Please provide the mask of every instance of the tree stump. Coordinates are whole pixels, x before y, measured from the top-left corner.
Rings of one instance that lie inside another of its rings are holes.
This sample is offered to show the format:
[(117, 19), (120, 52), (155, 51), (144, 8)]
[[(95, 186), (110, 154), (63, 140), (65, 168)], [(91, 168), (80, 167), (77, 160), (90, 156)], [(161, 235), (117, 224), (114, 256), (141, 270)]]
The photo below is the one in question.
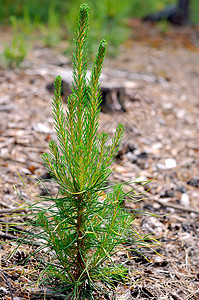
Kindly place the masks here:
[[(119, 86), (117, 82), (109, 82), (105, 83), (102, 83), (100, 88), (101, 90), (102, 100), (100, 106), (101, 104), (101, 111), (105, 113), (118, 112), (124, 112), (126, 111), (125, 106), (125, 101), (126, 97), (125, 88), (124, 86), (120, 85)], [(62, 96), (64, 101), (67, 102), (67, 99), (69, 95), (70, 95), (72, 91), (71, 90), (70, 83), (64, 80), (62, 80), (61, 89), (62, 87), (61, 94)], [(54, 83), (50, 83), (46, 85), (46, 89), (50, 92), (53, 92), (54, 88)]]
[(176, 25), (187, 25), (189, 22), (189, 12), (190, 0), (178, 0), (176, 5), (169, 5), (162, 10), (152, 14), (150, 14), (144, 18), (144, 21), (150, 21), (155, 22), (163, 20), (167, 20), (173, 24)]

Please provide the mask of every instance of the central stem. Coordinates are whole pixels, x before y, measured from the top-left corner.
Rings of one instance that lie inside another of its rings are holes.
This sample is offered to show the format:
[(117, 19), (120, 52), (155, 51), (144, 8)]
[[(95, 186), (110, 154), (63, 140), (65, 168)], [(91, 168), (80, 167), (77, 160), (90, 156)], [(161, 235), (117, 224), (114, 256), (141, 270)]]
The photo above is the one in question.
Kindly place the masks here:
[(80, 203), (80, 207), (78, 208), (77, 219), (77, 227), (76, 225), (77, 231), (77, 254), (76, 258), (77, 262), (77, 274), (76, 272), (77, 280), (81, 275), (81, 274), (85, 268), (85, 264), (84, 251), (84, 223), (83, 212), (84, 208), (81, 205), (82, 201), (82, 197), (78, 197), (78, 203)]

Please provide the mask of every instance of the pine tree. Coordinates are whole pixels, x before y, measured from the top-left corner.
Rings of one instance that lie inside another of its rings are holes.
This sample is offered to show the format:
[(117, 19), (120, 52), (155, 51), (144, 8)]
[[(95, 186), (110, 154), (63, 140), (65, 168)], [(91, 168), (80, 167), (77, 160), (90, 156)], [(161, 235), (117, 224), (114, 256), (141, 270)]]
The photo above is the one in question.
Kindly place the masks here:
[[(57, 290), (66, 294), (66, 299), (94, 299), (93, 291), (104, 294), (108, 291), (100, 289), (100, 282), (106, 287), (113, 287), (114, 278), (124, 278), (128, 271), (122, 266), (115, 264), (113, 258), (116, 252), (122, 250), (128, 238), (134, 245), (134, 249), (145, 242), (133, 228), (134, 216), (123, 209), (122, 203), (126, 195), (121, 184), (108, 186), (108, 179), (112, 171), (110, 166), (117, 152), (123, 135), (124, 129), (122, 125), (117, 126), (111, 145), (107, 144), (109, 137), (104, 133), (98, 133), (100, 112), (100, 104), (101, 100), (99, 79), (107, 46), (106, 40), (101, 42), (91, 72), (91, 77), (87, 81), (87, 48), (86, 44), (88, 31), (88, 23), (89, 9), (88, 5), (84, 4), (80, 8), (79, 21), (75, 37), (76, 51), (73, 57), (73, 80), (72, 93), (69, 97), (66, 112), (63, 108), (61, 96), (61, 79), (59, 75), (55, 80), (55, 88), (52, 108), (56, 133), (58, 142), (52, 141), (49, 144), (50, 153), (45, 153), (43, 157), (44, 163), (59, 186), (59, 193), (56, 197), (48, 196), (39, 197), (39, 205), (32, 205), (33, 217), (32, 228), (39, 227), (39, 232), (35, 235), (30, 231), (29, 238), (39, 238), (41, 245), (40, 249), (48, 249), (47, 253), (53, 253), (52, 260), (46, 258), (46, 266), (43, 271), (43, 283), (50, 284)], [(42, 208), (41, 201), (52, 203), (46, 208)]]

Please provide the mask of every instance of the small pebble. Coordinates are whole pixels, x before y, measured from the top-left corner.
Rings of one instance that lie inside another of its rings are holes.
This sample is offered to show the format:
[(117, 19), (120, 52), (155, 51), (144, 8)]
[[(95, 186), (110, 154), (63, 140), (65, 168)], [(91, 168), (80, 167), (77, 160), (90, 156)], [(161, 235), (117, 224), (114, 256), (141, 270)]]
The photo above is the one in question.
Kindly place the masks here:
[(175, 168), (177, 165), (176, 160), (174, 159), (166, 159), (164, 164), (161, 163), (157, 164), (157, 168), (161, 170), (166, 170)]
[(36, 132), (45, 133), (50, 133), (51, 132), (50, 128), (45, 125), (41, 123), (36, 123), (33, 127), (33, 128)]
[(184, 109), (179, 109), (174, 113), (176, 114), (176, 118), (179, 119), (185, 119), (186, 114), (186, 110)]
[(126, 156), (127, 156), (128, 160), (132, 163), (136, 163), (138, 158), (137, 157), (134, 153), (130, 152), (128, 152)]
[(174, 159), (166, 159), (165, 161), (165, 165), (167, 169), (171, 169), (176, 167), (177, 165), (176, 160)]
[(189, 200), (189, 196), (185, 193), (183, 193), (180, 200), (180, 204), (186, 207), (188, 207), (190, 202)]
[(166, 114), (170, 114), (173, 110), (173, 104), (172, 103), (164, 102), (162, 105), (162, 107), (164, 111)]
[(193, 178), (187, 182), (187, 184), (192, 186), (195, 187), (199, 187), (199, 177), (195, 176)]

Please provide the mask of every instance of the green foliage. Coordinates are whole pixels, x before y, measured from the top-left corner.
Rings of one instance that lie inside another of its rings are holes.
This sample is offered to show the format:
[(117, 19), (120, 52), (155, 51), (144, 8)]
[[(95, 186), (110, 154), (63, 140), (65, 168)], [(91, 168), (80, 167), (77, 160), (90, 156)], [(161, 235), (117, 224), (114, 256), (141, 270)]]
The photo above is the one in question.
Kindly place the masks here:
[(152, 13), (162, 9), (167, 5), (170, 4), (175, 4), (176, 2), (176, 0), (150, 0), (144, 1), (138, 0), (134, 0), (132, 1), (131, 12), (131, 16), (138, 17), (144, 17), (150, 13)]
[[(9, 16), (14, 14), (18, 20), (20, 20), (22, 32), (29, 35), (34, 33), (35, 28), (39, 29), (46, 46), (53, 47), (61, 40), (63, 35), (60, 28), (64, 29), (67, 34), (70, 43), (66, 52), (71, 53), (72, 46), (73, 28), (77, 25), (76, 12), (83, 0), (70, 0), (66, 1), (56, 0), (46, 0), (42, 1), (36, 0), (19, 0), (15, 1), (7, 0), (0, 0), (0, 21), (8, 24)], [(129, 36), (129, 29), (127, 25), (127, 19), (130, 17), (143, 17), (150, 13), (163, 9), (167, 4), (175, 4), (177, 0), (149, 0), (145, 1), (139, 0), (97, 0), (87, 0), (92, 10), (92, 15), (90, 19), (91, 31), (88, 40), (88, 51), (90, 55), (93, 55), (97, 50), (96, 40), (102, 39), (102, 37), (109, 40), (109, 55), (115, 55), (118, 53), (119, 47)], [(199, 8), (197, 0), (191, 0), (191, 20), (194, 24), (199, 22)], [(167, 30), (166, 24), (161, 24), (160, 26), (163, 31)]]
[(161, 20), (163, 21), (159, 21), (157, 25), (159, 28), (161, 33), (167, 33), (169, 31), (170, 27), (170, 25), (168, 21), (166, 20)]
[(26, 54), (26, 46), (24, 38), (22, 34), (18, 33), (18, 26), (16, 18), (13, 16), (9, 19), (11, 19), (13, 32), (13, 37), (12, 41), (10, 45), (5, 45), (4, 51), (3, 55), (6, 62), (6, 65), (9, 67), (19, 67), (22, 62), (24, 61)]
[(26, 5), (24, 7), (23, 16), (22, 20), (19, 21), (20, 25), (20, 27), (21, 31), (28, 35), (29, 34), (31, 34), (32, 30), (32, 24), (30, 16), (30, 10), (27, 2)]
[(36, 16), (42, 23), (46, 23), (48, 20), (48, 9), (52, 2), (56, 5), (56, 12), (60, 11), (59, 10), (58, 7), (61, 8), (64, 13), (62, 2), (64, 1), (58, 0), (55, 1), (51, 0), (42, 0), (44, 1), (36, 0), (28, 0), (30, 1), (24, 0), (15, 0), (17, 1), (9, 0), (0, 0), (0, 5), (1, 9), (0, 11), (1, 21), (5, 23), (9, 23), (8, 22), (10, 15), (15, 15), (18, 19), (22, 19), (24, 16), (24, 8), (25, 10), (28, 5), (29, 9), (29, 14), (31, 21), (35, 21), (34, 20)]
[(192, 0), (191, 5), (191, 21), (195, 24), (199, 24), (199, 9), (198, 0)]
[[(0, 0), (0, 22), (7, 23), (9, 19), (10, 15), (14, 15), (18, 18), (23, 19), (24, 17), (24, 12), (27, 6), (29, 7), (29, 17), (32, 22), (36, 20), (44, 24), (44, 23), (48, 23), (48, 10), (51, 5), (53, 5), (56, 13), (59, 17), (60, 20), (62, 20), (64, 16), (70, 14), (72, 10), (74, 13), (82, 2), (81, 0), (70, 0), (66, 1), (58, 0), (42, 0), (44, 1), (36, 0), (18, 0), (14, 1), (10, 0)], [(108, 17), (107, 11), (111, 12), (112, 16), (115, 16), (115, 12), (117, 12), (117, 19), (118, 17), (122, 20), (123, 16), (125, 18), (131, 16), (138, 17), (142, 17), (152, 12), (162, 9), (169, 4), (175, 4), (178, 0), (149, 0), (145, 1), (141, 0), (126, 0), (122, 1), (118, 0), (101, 0), (97, 1), (93, 0), (89, 0), (89, 4), (92, 9), (98, 8), (97, 9), (94, 14), (98, 15), (100, 14), (104, 14)], [(194, 23), (199, 23), (199, 11), (198, 0), (191, 0), (191, 18)], [(73, 28), (69, 23), (69, 29)], [(74, 20), (72, 18), (72, 24), (74, 24)], [(94, 20), (98, 22), (98, 18)], [(92, 19), (91, 22), (92, 25)]]
[[(1, 6), (0, 15), (0, 22), (8, 22), (9, 16), (14, 15), (18, 18), (24, 18), (24, 9), (27, 5), (30, 9), (29, 14), (32, 21), (37, 17), (42, 23), (48, 23), (48, 9), (52, 4), (55, 8), (55, 13), (59, 15), (60, 19), (66, 14), (70, 13), (71, 9), (77, 8), (82, 1), (80, 0), (70, 0), (66, 1), (58, 0), (42, 0), (44, 1), (36, 0), (18, 0), (14, 1), (10, 0), (0, 0), (0, 8)], [(166, 5), (172, 3), (176, 3), (176, 0), (149, 0), (145, 1), (139, 0), (126, 0), (122, 1), (118, 0), (101, 0), (97, 1), (93, 0), (89, 0), (89, 5), (93, 8), (97, 7), (100, 14), (108, 10), (114, 16), (115, 12), (123, 14), (125, 11), (125, 17), (132, 14), (137, 17), (142, 16), (148, 13), (152, 10), (156, 10), (161, 9)], [(193, 2), (197, 2), (197, 0), (192, 0)]]
[(59, 16), (55, 9), (55, 6), (52, 1), (48, 9), (48, 18), (47, 25), (40, 26), (40, 27), (43, 37), (44, 42), (47, 47), (55, 47), (61, 39), (60, 24), (59, 20)]
[[(140, 246), (145, 245), (144, 239), (133, 229), (134, 215), (127, 212), (122, 205), (124, 198), (129, 193), (124, 193), (122, 184), (108, 185), (108, 178), (112, 171), (110, 166), (116, 154), (122, 138), (124, 129), (122, 125), (117, 126), (111, 145), (107, 145), (108, 135), (104, 133), (98, 134), (100, 110), (99, 105), (101, 101), (99, 79), (106, 50), (107, 44), (105, 40), (101, 41), (91, 72), (90, 80), (86, 78), (88, 61), (87, 48), (88, 22), (89, 6), (84, 3), (80, 8), (78, 25), (75, 37), (76, 52), (73, 56), (73, 82), (72, 93), (69, 97), (66, 112), (63, 108), (61, 97), (61, 79), (59, 75), (55, 80), (55, 89), (52, 107), (55, 128), (58, 142), (52, 141), (48, 144), (50, 152), (43, 155), (43, 161), (60, 188), (57, 196), (48, 196), (38, 197), (38, 202), (28, 207), (32, 210), (33, 217), (31, 223), (31, 229), (25, 238), (30, 240), (39, 239), (40, 246), (37, 251), (44, 249), (47, 256), (42, 258), (44, 266), (41, 277), (41, 283), (50, 284), (52, 288), (66, 294), (66, 299), (96, 299), (93, 295), (94, 291), (105, 295), (109, 287), (113, 287), (116, 280), (124, 281), (128, 273), (124, 266), (114, 263), (114, 257), (120, 249), (135, 250)], [(47, 258), (49, 253), (53, 254), (53, 258)], [(101, 281), (106, 290), (100, 288)]]
[(6, 62), (6, 65), (10, 68), (19, 67), (24, 60), (24, 59), (26, 55), (26, 50), (23, 38), (20, 36), (18, 37), (14, 37), (12, 41), (11, 45), (6, 45), (4, 51), (4, 58)]
[[(90, 21), (91, 26), (91, 30), (90, 35), (88, 41), (88, 50), (91, 55), (96, 52), (97, 48), (96, 40), (103, 38), (109, 40), (109, 54), (113, 55), (117, 54), (119, 46), (126, 40), (128, 36), (129, 30), (126, 24), (127, 19), (129, 15), (131, 8), (131, 0), (125, 0), (121, 1), (117, 0), (97, 0), (99, 1), (88, 0), (88, 3), (92, 9), (92, 13)], [(69, 10), (66, 15), (65, 18), (67, 29), (72, 40), (73, 29), (77, 22), (78, 21), (74, 18), (75, 12), (83, 1), (82, 0), (78, 0), (70, 3)]]

